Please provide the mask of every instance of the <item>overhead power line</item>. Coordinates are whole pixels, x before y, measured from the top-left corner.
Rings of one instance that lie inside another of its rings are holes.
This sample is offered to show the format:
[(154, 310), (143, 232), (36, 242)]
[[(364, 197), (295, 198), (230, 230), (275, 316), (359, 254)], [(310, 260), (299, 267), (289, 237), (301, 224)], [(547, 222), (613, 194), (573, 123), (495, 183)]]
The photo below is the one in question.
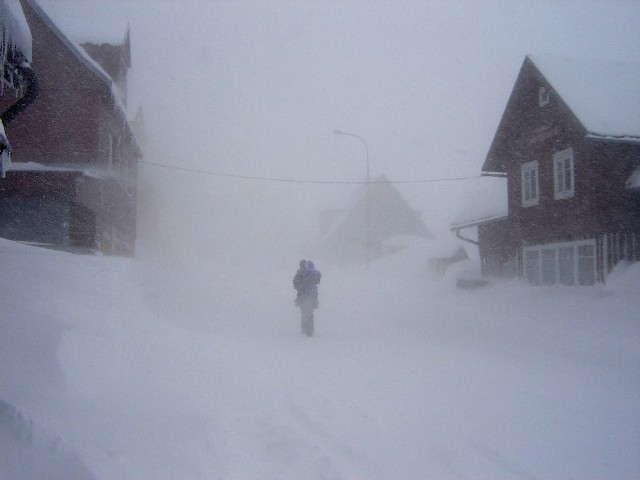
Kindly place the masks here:
[[(266, 177), (225, 173), (216, 172), (207, 170), (169, 165), (142, 160), (138, 162), (157, 167), (179, 171), (210, 175), (211, 176), (241, 179), (258, 181), (287, 183), (310, 184), (334, 184), (339, 185), (362, 184), (367, 184), (367, 181), (315, 180), (309, 180), (288, 178)], [(441, 178), (410, 180), (373, 180), (368, 183), (374, 184), (394, 184), (427, 183), (467, 180), (481, 178), (481, 174), (476, 176)]]

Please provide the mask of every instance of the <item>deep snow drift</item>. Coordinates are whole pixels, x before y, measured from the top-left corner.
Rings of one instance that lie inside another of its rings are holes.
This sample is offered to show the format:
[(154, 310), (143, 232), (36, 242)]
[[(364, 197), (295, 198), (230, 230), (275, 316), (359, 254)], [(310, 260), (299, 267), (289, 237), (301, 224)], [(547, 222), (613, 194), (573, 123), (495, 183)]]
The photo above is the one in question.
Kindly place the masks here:
[(360, 269), (338, 269), (314, 260), (323, 274), (315, 338), (301, 336), (291, 280), (299, 258), (292, 258), (286, 268), (276, 260), (224, 270), (185, 268), (182, 275), (162, 263), (149, 270), (141, 260), (71, 255), (0, 240), (0, 478), (16, 480), (36, 478), (161, 479), (521, 479), (632, 479), (640, 476), (640, 296), (640, 264), (619, 268), (607, 285), (590, 288), (532, 288), (513, 281), (472, 291), (455, 290), (452, 273), (441, 278), (427, 271), (428, 243)]

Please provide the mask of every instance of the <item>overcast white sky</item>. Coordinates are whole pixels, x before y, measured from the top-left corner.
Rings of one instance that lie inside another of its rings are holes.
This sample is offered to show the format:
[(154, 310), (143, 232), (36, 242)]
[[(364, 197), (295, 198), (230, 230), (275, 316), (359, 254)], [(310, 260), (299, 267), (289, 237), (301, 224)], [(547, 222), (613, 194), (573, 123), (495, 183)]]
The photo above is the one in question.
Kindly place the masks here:
[(383, 173), (393, 180), (469, 176), (478, 174), (521, 64), (527, 53), (633, 60), (640, 60), (640, 2), (582, 0), (488, 1), (284, 1), (222, 2), (187, 0), (39, 0), (46, 10), (77, 40), (119, 40), (130, 22), (133, 56), (131, 75), (132, 99), (143, 106), (150, 142), (145, 159), (191, 168), (244, 175), (321, 180), (363, 180), (365, 172), (364, 146), (355, 138), (334, 136), (335, 128), (362, 136), (368, 146), (372, 176)]
[(78, 38), (120, 38), (128, 21), (131, 25), (133, 54), (132, 87), (144, 109), (151, 138), (166, 137), (162, 148), (193, 148), (196, 158), (190, 156), (189, 165), (261, 175), (361, 179), (363, 147), (356, 140), (332, 135), (336, 127), (362, 136), (369, 145), (372, 172), (399, 178), (478, 173), (522, 60), (527, 53), (584, 56), (633, 60), (640, 60), (640, 2), (598, 1), (354, 1), (238, 2), (137, 0), (130, 1), (40, 0)]

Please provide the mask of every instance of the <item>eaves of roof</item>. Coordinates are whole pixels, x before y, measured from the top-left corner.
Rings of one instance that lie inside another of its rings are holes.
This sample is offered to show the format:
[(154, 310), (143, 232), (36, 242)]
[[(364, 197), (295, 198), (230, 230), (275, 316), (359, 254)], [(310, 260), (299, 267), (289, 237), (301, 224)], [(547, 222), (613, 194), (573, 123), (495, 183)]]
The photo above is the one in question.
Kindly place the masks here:
[(111, 87), (113, 83), (112, 79), (109, 76), (94, 60), (89, 57), (85, 50), (81, 48), (78, 44), (70, 40), (58, 27), (37, 2), (36, 0), (22, 0), (29, 4), (38, 15), (74, 55), (102, 81), (109, 87)]
[(640, 137), (636, 136), (631, 136), (627, 135), (621, 136), (606, 135), (594, 133), (589, 132), (585, 137), (586, 139), (590, 140), (607, 142), (624, 143), (636, 144), (640, 143)]
[(452, 231), (460, 230), (466, 228), (502, 221), (508, 219), (508, 215), (495, 215), (497, 216), (492, 216), (475, 219), (462, 222), (456, 223), (451, 224), (450, 229)]

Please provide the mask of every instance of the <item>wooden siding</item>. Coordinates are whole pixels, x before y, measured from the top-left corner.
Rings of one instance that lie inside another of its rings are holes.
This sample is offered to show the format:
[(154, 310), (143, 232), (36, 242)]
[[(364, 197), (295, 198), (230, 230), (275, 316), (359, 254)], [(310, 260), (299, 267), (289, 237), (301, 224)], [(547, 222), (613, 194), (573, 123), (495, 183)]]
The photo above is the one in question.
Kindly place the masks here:
[[(640, 145), (591, 139), (586, 137), (586, 130), (528, 57), (524, 62), (483, 167), (483, 171), (505, 173), (508, 179), (508, 222), (487, 225), (479, 230), (480, 251), (485, 274), (499, 274), (505, 269), (499, 265), (517, 262), (519, 273), (523, 275), (522, 252), (523, 247), (591, 239), (596, 242), (598, 279), (604, 281), (608, 272), (620, 259), (639, 260), (637, 242), (640, 237), (640, 195), (625, 189), (625, 182), (640, 163)], [(570, 148), (573, 153), (574, 192), (569, 198), (556, 198), (554, 186), (554, 154)], [(522, 165), (537, 161), (538, 202), (525, 207), (522, 192)], [(538, 103), (538, 95), (541, 87), (549, 92), (549, 102), (542, 106)]]
[(479, 250), (481, 261), (482, 274), (486, 276), (494, 276), (498, 277), (502, 276), (509, 277), (517, 275), (518, 271), (516, 259), (517, 247), (518, 245), (512, 234), (512, 226), (510, 220), (506, 219), (503, 219), (492, 222), (478, 225), (478, 238)]

